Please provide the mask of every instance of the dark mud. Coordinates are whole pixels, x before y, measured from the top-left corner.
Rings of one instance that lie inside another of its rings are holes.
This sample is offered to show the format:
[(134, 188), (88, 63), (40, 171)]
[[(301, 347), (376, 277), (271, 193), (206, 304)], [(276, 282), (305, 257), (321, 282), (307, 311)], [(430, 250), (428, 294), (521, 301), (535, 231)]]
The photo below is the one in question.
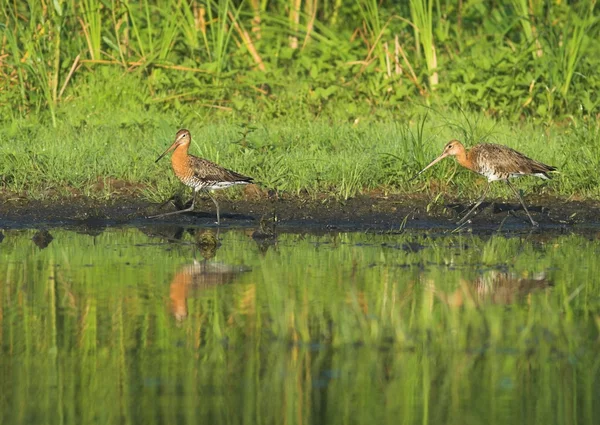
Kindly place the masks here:
[[(447, 202), (443, 204), (430, 204), (431, 200), (423, 196), (401, 196), (375, 197), (361, 196), (345, 201), (329, 199), (319, 200), (285, 199), (237, 200), (220, 199), (221, 213), (221, 227), (235, 227), (258, 228), (258, 234), (267, 234), (275, 228), (280, 229), (390, 231), (404, 229), (455, 229), (457, 221), (469, 205), (463, 202)], [(147, 216), (175, 210), (175, 206), (169, 202), (163, 206), (128, 198), (120, 198), (107, 203), (86, 199), (77, 198), (61, 201), (48, 202), (40, 201), (4, 201), (0, 203), (0, 228), (17, 228), (73, 226), (92, 232), (96, 228), (120, 225), (142, 226), (171, 224), (204, 227), (216, 227), (216, 217), (213, 203), (209, 200), (198, 200), (194, 212), (151, 219)], [(589, 201), (575, 202), (552, 198), (527, 199), (532, 217), (540, 224), (539, 229), (600, 229), (600, 202)], [(467, 231), (526, 230), (531, 227), (524, 212), (518, 203), (488, 202), (483, 204), (467, 225), (462, 228)]]

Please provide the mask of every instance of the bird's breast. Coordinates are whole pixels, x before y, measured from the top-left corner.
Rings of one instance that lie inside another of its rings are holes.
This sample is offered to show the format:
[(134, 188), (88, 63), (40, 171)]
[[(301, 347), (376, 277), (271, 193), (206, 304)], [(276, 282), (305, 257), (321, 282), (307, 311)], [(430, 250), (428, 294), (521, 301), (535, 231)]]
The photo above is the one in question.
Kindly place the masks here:
[(187, 153), (182, 150), (176, 149), (171, 158), (172, 162), (172, 167), (175, 174), (178, 179), (183, 183), (188, 186), (192, 187), (196, 187), (198, 182), (196, 181), (195, 174), (193, 169), (190, 165), (188, 158)]

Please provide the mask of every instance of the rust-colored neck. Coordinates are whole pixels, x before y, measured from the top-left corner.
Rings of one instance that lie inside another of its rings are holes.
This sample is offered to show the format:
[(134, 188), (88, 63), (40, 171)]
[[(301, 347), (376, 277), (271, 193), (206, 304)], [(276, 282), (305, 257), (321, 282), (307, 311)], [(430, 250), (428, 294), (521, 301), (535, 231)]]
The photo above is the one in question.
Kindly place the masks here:
[(466, 152), (466, 149), (461, 145), (457, 154), (456, 153), (456, 158), (459, 164), (464, 167), (471, 170), (474, 170), (472, 161), (470, 157), (470, 152)]
[(174, 166), (181, 163), (185, 162), (186, 158), (187, 158), (188, 154), (189, 143), (182, 143), (176, 147), (171, 157), (171, 161), (173, 165)]

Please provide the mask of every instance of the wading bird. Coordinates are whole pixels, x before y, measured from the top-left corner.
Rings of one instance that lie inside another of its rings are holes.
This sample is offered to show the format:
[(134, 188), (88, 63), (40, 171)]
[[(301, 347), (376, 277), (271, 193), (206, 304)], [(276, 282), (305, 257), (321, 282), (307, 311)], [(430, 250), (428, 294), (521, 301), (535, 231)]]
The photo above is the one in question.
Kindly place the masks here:
[(481, 197), (476, 203), (458, 223), (459, 225), (465, 222), (468, 218), (484, 200), (489, 190), (490, 182), (498, 180), (504, 180), (518, 198), (533, 226), (538, 226), (532, 218), (519, 193), (509, 181), (510, 178), (529, 175), (547, 179), (551, 178), (548, 173), (556, 170), (556, 168), (531, 159), (517, 151), (502, 145), (484, 143), (476, 145), (467, 152), (462, 143), (457, 140), (451, 140), (446, 145), (441, 155), (433, 161), (411, 179), (412, 180), (441, 160), (449, 156), (455, 156), (460, 165), (487, 178), (488, 183)]
[(194, 189), (192, 204), (189, 208), (185, 209), (149, 217), (153, 218), (193, 211), (197, 193), (200, 191), (205, 191), (216, 206), (217, 224), (220, 224), (220, 214), (218, 202), (209, 193), (210, 190), (223, 189), (236, 185), (253, 183), (253, 179), (222, 167), (210, 161), (188, 154), (188, 149), (191, 142), (191, 134), (187, 129), (182, 129), (177, 132), (175, 140), (171, 146), (157, 158), (155, 162), (157, 162), (171, 151), (174, 151), (171, 157), (172, 167), (178, 179), (186, 185)]

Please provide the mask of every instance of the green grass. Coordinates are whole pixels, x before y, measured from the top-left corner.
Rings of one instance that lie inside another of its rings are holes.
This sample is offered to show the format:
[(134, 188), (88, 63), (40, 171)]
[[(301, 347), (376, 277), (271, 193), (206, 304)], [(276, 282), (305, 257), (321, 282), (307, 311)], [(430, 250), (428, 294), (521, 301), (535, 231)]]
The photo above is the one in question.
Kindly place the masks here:
[[(75, 196), (83, 196), (107, 201), (119, 194), (117, 184), (127, 183), (133, 197), (159, 202), (178, 192), (192, 195), (174, 176), (168, 158), (154, 164), (156, 157), (170, 145), (178, 128), (185, 126), (191, 130), (193, 139), (190, 152), (255, 178), (263, 189), (276, 191), (285, 196), (344, 199), (375, 190), (393, 194), (421, 193), (431, 196), (475, 198), (483, 187), (484, 179), (458, 166), (453, 159), (447, 159), (411, 183), (407, 180), (439, 154), (447, 140), (458, 138), (468, 146), (481, 142), (500, 143), (514, 148), (538, 160), (558, 167), (561, 172), (548, 182), (533, 178), (521, 178), (518, 185), (529, 194), (548, 194), (561, 197), (600, 198), (598, 128), (596, 123), (581, 122), (543, 130), (538, 126), (482, 117), (478, 114), (460, 114), (415, 107), (412, 114), (405, 111), (378, 117), (364, 116), (356, 123), (333, 119), (310, 119), (306, 116), (236, 121), (227, 116), (192, 110), (188, 116), (139, 110), (130, 100), (131, 109), (115, 110), (110, 107), (111, 97), (106, 102), (88, 110), (76, 104), (60, 113), (58, 128), (29, 119), (16, 121), (0, 131), (0, 184), (6, 196), (24, 196), (30, 199), (54, 199)], [(512, 196), (503, 185), (492, 185), (494, 196)], [(135, 89), (125, 87), (119, 96), (135, 96)], [(236, 189), (219, 192), (219, 196), (238, 196)]]
[[(297, 0), (268, 2), (145, 0), (138, 2), (56, 0), (47, 8), (35, 1), (15, 2), (0, 0), (2, 15), (0, 53), (0, 186), (6, 197), (23, 196), (33, 199), (84, 196), (101, 199), (113, 199), (116, 180), (128, 184), (134, 195), (158, 201), (183, 188), (174, 180), (167, 161), (155, 165), (152, 160), (168, 145), (178, 128), (189, 127), (194, 137), (192, 152), (254, 177), (264, 188), (295, 196), (347, 198), (374, 190), (395, 194), (426, 193), (432, 196), (471, 196), (479, 190), (475, 177), (448, 161), (409, 185), (405, 180), (436, 156), (449, 138), (459, 138), (469, 146), (481, 142), (502, 143), (559, 168), (561, 172), (551, 183), (522, 182), (524, 188), (555, 196), (599, 199), (600, 193), (597, 174), (599, 159), (597, 114), (600, 103), (600, 51), (596, 0), (576, 3), (504, 0), (484, 9), (477, 0), (436, 2), (423, 0), (397, 5), (367, 1), (334, 1), (302, 3)], [(256, 128), (243, 137), (240, 125)], [(492, 194), (505, 195), (504, 188), (497, 187)]]
[[(597, 0), (551, 1), (500, 0), (484, 8), (479, 0), (388, 2), (337, 0), (323, 2), (292, 0), (261, 1), (217, 0), (203, 2), (196, 0), (89, 1), (55, 0), (46, 7), (33, 0), (22, 1), (0, 0), (3, 19), (0, 28), (0, 112), (5, 119), (20, 118), (34, 111), (57, 126), (59, 105), (70, 103), (91, 80), (102, 91), (103, 68), (110, 68), (119, 80), (126, 75), (138, 80), (140, 100), (144, 105), (159, 104), (165, 109), (182, 112), (186, 104), (219, 106), (237, 112), (257, 109), (268, 111), (271, 105), (258, 88), (268, 82), (275, 97), (290, 96), (296, 106), (308, 100), (313, 115), (320, 115), (331, 104), (346, 104), (355, 109), (389, 110), (407, 102), (425, 102), (516, 119), (528, 117), (548, 124), (582, 114), (594, 116), (600, 104), (600, 46), (594, 42), (599, 36)], [(90, 98), (92, 105), (100, 99)]]

